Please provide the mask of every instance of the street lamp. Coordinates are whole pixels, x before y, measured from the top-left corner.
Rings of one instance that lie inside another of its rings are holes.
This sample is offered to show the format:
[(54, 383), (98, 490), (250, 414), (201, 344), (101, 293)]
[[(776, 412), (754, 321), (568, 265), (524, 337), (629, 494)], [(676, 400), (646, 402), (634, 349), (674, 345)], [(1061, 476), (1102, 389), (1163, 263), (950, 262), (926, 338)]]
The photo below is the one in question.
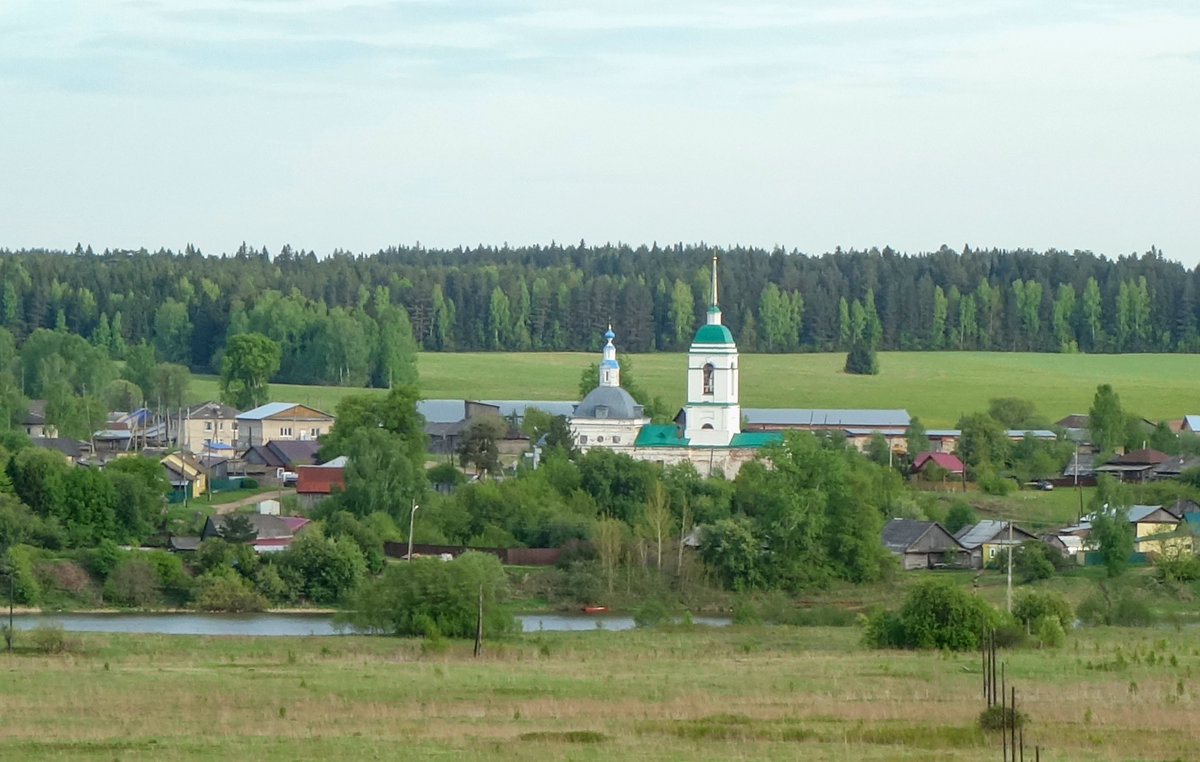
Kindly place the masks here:
[(415, 517), (415, 513), (420, 506), (413, 501), (410, 513), (410, 524), (408, 536), (408, 551), (407, 558), (411, 562), (413, 550), (413, 530)]

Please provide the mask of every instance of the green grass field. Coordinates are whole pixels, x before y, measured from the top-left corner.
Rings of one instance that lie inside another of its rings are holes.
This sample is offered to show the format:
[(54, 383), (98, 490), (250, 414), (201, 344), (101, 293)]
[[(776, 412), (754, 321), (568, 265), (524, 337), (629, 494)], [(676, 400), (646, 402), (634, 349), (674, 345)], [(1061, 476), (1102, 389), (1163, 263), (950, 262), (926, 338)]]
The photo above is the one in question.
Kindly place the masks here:
[[(325, 760), (329, 759), (612, 760), (938, 760), (968, 762), (1000, 759), (1000, 738), (975, 727), (982, 704), (978, 653), (868, 651), (858, 644), (859, 628), (670, 627), (622, 632), (537, 633), (489, 642), (481, 659), (472, 659), (469, 643), (453, 643), (445, 652), (424, 652), (419, 642), (381, 637), (248, 638), (103, 634), (70, 635), (78, 650), (67, 654), (0, 653), (1, 758), (8, 760)], [(1019, 706), (1031, 718), (1024, 735), (1031, 761), (1036, 743), (1047, 760), (1192, 760), (1200, 747), (1200, 694), (1190, 676), (1200, 670), (1200, 631), (1100, 629), (1073, 632), (1062, 649), (1001, 652), (1009, 685), (1016, 685)]]
[[(992, 397), (1015, 396), (1032, 400), (1050, 422), (1071, 413), (1087, 413), (1097, 385), (1111, 382), (1127, 410), (1157, 420), (1200, 411), (1200, 355), (1110, 355), (956, 352), (880, 353), (880, 375), (866, 377), (843, 374), (844, 354), (741, 355), (741, 403), (748, 407), (906, 408), (930, 427), (952, 427), (962, 413), (983, 410)], [(580, 372), (598, 357), (590, 353), (421, 353), (418, 363), (421, 391), (426, 398), (457, 398), (577, 400)], [(636, 380), (650, 393), (677, 407), (685, 401), (685, 359), (683, 354), (644, 354), (631, 357)], [(331, 412), (341, 398), (360, 389), (272, 384), (272, 399), (302, 402)], [(218, 396), (215, 376), (196, 376), (191, 391), (197, 401)]]

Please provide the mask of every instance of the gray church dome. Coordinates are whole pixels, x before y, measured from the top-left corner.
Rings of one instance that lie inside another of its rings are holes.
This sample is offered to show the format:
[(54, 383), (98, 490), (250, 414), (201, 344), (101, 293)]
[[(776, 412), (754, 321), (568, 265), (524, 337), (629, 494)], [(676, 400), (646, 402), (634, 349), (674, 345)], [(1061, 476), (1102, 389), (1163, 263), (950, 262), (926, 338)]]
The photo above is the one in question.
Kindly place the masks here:
[(598, 386), (587, 394), (575, 409), (573, 417), (580, 418), (605, 419), (639, 419), (643, 417), (643, 406), (637, 403), (628, 392), (617, 386)]

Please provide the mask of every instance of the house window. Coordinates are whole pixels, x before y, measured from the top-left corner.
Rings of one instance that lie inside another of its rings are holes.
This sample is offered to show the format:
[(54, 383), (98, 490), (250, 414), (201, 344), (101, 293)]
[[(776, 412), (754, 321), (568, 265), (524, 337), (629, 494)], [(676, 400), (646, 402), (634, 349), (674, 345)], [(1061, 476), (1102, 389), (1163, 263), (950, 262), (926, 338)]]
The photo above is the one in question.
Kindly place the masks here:
[(291, 427), (281, 427), (280, 432), (280, 437), (291, 437), (293, 433)]
[(206, 421), (204, 425), (204, 431), (208, 432), (213, 430), (213, 426), (211, 421)]
[(706, 363), (703, 368), (703, 394), (708, 395), (712, 395), (714, 392), (714, 366), (710, 363)]
[(597, 436), (597, 441), (598, 443), (602, 443), (604, 440), (603, 434), (599, 436)]
[(620, 436), (613, 436), (611, 441), (615, 444), (619, 444), (621, 440), (620, 441)]
[(989, 558), (995, 558), (997, 549), (994, 547), (989, 547), (988, 550), (988, 554)]
[(232, 425), (232, 430), (236, 432), (238, 430), (238, 426), (237, 422), (234, 422), (230, 425)]
[(218, 422), (218, 430), (224, 430), (224, 422), (222, 421), (223, 422)]
[(582, 444), (586, 444), (588, 443), (588, 439), (587, 435), (580, 435), (579, 439), (579, 443)]
[(310, 433), (311, 437), (315, 438), (320, 436), (321, 432), (319, 428), (311, 428)]

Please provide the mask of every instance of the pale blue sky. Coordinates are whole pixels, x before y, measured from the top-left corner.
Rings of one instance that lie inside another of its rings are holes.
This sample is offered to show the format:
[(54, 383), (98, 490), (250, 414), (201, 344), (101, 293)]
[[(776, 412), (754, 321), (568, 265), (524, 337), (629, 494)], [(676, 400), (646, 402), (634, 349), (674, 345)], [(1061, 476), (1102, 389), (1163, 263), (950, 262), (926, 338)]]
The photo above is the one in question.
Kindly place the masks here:
[(210, 254), (240, 245), (371, 252), (398, 242), (440, 246), (561, 241), (696, 242), (794, 247), (809, 253), (875, 245), (913, 252), (952, 246), (1079, 248), (1114, 256), (1158, 246), (1171, 259), (1199, 261), (1200, 5), (1193, 2), (665, 2), (509, 0), (494, 3), (307, 0), (5, 0), (0, 18), (0, 247), (182, 248), (190, 242)]

